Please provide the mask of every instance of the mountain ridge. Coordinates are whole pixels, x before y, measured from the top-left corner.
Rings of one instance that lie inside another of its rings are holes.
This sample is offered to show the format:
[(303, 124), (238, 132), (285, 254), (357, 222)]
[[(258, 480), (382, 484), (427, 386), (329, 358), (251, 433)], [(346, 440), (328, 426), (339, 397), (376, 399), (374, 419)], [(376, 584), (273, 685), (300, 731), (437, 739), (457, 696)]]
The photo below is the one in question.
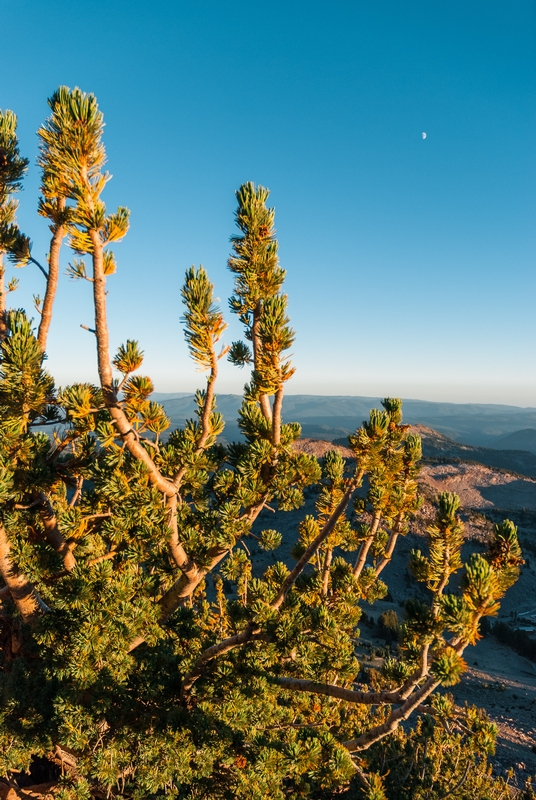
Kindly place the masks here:
[[(405, 399), (403, 403), (405, 421), (411, 424), (424, 424), (455, 441), (474, 446), (505, 449), (500, 439), (521, 430), (536, 429), (536, 409), (496, 404), (461, 404)], [(371, 408), (380, 406), (380, 398), (362, 396), (289, 394), (285, 397), (283, 412), (285, 421), (298, 421), (302, 426), (302, 436), (327, 440), (341, 438), (356, 430), (367, 417)], [(195, 413), (194, 395), (185, 393), (153, 393), (153, 399), (160, 401), (175, 425), (181, 425)], [(225, 438), (230, 441), (241, 436), (237, 423), (237, 417), (242, 398), (239, 394), (220, 394), (216, 400), (218, 410), (222, 413), (226, 423)]]

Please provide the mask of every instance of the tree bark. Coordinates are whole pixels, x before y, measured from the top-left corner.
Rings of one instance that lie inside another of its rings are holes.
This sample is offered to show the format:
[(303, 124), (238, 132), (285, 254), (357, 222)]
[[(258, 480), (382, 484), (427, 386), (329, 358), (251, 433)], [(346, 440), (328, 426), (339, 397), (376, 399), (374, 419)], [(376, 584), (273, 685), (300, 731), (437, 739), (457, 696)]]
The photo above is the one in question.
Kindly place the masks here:
[(243, 631), (216, 644), (206, 649), (198, 659), (190, 672), (183, 680), (181, 687), (181, 698), (185, 698), (190, 691), (197, 679), (201, 676), (203, 667), (207, 663), (217, 657), (249, 641), (259, 639), (260, 629), (257, 628), (255, 623), (250, 622)]
[(384, 723), (368, 731), (361, 736), (343, 743), (346, 748), (352, 752), (367, 750), (373, 744), (379, 741), (395, 731), (403, 721), (407, 720), (409, 717), (426, 698), (440, 685), (440, 682), (431, 676), (420, 689), (410, 695), (410, 697), (399, 708), (392, 712)]
[(106, 279), (104, 274), (103, 253), (103, 247), (98, 230), (89, 231), (93, 245), (93, 286), (98, 364), (98, 370), (105, 403), (120, 436), (131, 454), (145, 465), (150, 480), (164, 495), (169, 496), (176, 494), (177, 488), (174, 483), (163, 476), (146, 450), (137, 439), (128, 419), (118, 404), (113, 385), (113, 377), (111, 364), (109, 356), (109, 337), (106, 308)]
[(7, 335), (6, 303), (5, 280), (4, 253), (0, 252), (0, 344), (4, 341)]
[[(193, 558), (189, 557), (179, 541), (175, 517), (175, 530), (172, 529), (170, 544), (172, 555), (182, 573), (172, 586), (164, 594), (158, 601), (162, 611), (159, 622), (164, 623), (169, 617), (195, 590), (201, 582), (225, 557), (229, 552), (229, 548), (215, 547), (209, 549), (207, 556), (210, 560), (201, 568)], [(248, 518), (252, 522), (256, 519), (264, 506), (264, 500), (249, 511)], [(145, 637), (141, 635), (133, 640), (129, 647), (130, 653), (145, 641)]]
[(24, 622), (28, 624), (33, 624), (41, 614), (51, 611), (42, 600), (33, 586), (14, 564), (11, 558), (11, 545), (3, 524), (0, 523), (0, 573)]
[[(53, 307), (57, 289), (60, 264), (60, 253), (63, 240), (65, 233), (65, 226), (61, 225), (57, 225), (54, 230), (50, 246), (50, 250), (48, 262), (49, 264), (45, 295), (41, 312), (41, 319), (38, 332), (38, 342), (42, 350), (46, 350), (47, 339), (52, 317)], [(65, 207), (65, 198), (59, 198), (59, 205), (62, 211)]]
[[(253, 313), (253, 322), (251, 330), (252, 338), (254, 361), (254, 368), (258, 369), (262, 345), (259, 334), (260, 318), (262, 310), (261, 301), (258, 301)], [(262, 413), (268, 423), (272, 424), (272, 412), (269, 397), (265, 394), (259, 393), (259, 402)]]
[(366, 539), (362, 543), (359, 550), (354, 569), (354, 577), (359, 578), (365, 566), (368, 553), (371, 547), (381, 519), (381, 513), (376, 512), (373, 519), (373, 522), (370, 533)]
[[(208, 438), (210, 434), (210, 419), (215, 391), (215, 386), (218, 374), (218, 357), (212, 347), (211, 358), (211, 371), (208, 379), (203, 412), (201, 419), (201, 436), (197, 444), (195, 455), (199, 455), (203, 450)], [(187, 468), (183, 466), (175, 475), (173, 481), (174, 485), (179, 489), (183, 478)]]
[(42, 491), (36, 495), (40, 502), (39, 513), (43, 525), (45, 537), (49, 543), (62, 558), (65, 569), (70, 572), (75, 568), (77, 562), (67, 542), (59, 530), (57, 518), (50, 501)]
[(322, 593), (325, 598), (328, 593), (331, 561), (332, 562), (333, 551), (331, 548), (327, 548), (325, 553), (324, 560), (322, 576)]
[(275, 395), (272, 416), (272, 443), (274, 447), (279, 447), (281, 435), (281, 426), (282, 422), (281, 418), (282, 406), (284, 391), (283, 386), (280, 386)]
[(302, 691), (331, 697), (355, 704), (378, 705), (387, 705), (403, 703), (405, 699), (397, 692), (384, 691), (374, 692), (365, 692), (348, 689), (331, 684), (325, 684), (310, 680), (285, 677), (277, 677), (272, 680), (283, 688), (295, 691)]

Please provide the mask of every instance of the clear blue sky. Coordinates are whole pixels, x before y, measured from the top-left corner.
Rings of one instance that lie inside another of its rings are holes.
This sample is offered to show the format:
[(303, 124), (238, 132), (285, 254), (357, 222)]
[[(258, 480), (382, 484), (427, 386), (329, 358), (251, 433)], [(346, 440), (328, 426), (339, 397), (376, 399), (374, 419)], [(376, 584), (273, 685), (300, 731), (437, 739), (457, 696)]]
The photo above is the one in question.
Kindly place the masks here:
[[(215, 0), (144, 3), (124, 0), (3, 0), (1, 107), (18, 112), (22, 150), (33, 162), (21, 200), (20, 223), (35, 241), (36, 256), (46, 251), (46, 222), (37, 217), (36, 129), (47, 114), (46, 99), (60, 83), (95, 92), (105, 116), (109, 168), (115, 177), (105, 192), (109, 208), (126, 204), (132, 211), (132, 230), (116, 249), (120, 272), (109, 281), (112, 343), (137, 337), (146, 351), (146, 368), (160, 391), (190, 391), (201, 381), (188, 359), (180, 325), (180, 285), (187, 266), (204, 263), (225, 306), (233, 281), (226, 268), (235, 202), (233, 190), (248, 179), (271, 188), (293, 325), (298, 332), (293, 354), (298, 371), (288, 391), (295, 393), (382, 395), (536, 406), (536, 154), (536, 6), (532, 0), (380, 0), (253, 2)], [(48, 361), (59, 382), (95, 379), (93, 337), (78, 326), (91, 323), (90, 286), (62, 278)], [(39, 272), (26, 268), (15, 304), (30, 307), (32, 294), (43, 290)], [(239, 391), (247, 375), (225, 365), (219, 391)], [(228, 340), (239, 336), (238, 323), (232, 320)]]

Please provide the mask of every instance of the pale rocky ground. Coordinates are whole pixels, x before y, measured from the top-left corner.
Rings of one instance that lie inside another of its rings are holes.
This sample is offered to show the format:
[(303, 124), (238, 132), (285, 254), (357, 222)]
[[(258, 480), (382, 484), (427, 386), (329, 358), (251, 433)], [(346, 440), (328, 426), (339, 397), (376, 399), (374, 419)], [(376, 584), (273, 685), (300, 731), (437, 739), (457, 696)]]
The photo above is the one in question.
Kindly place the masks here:
[[(482, 547), (495, 522), (508, 516), (518, 525), (526, 562), (517, 583), (510, 589), (501, 606), (500, 619), (508, 620), (513, 613), (536, 612), (536, 480), (531, 478), (473, 463), (445, 463), (446, 458), (437, 463), (425, 459), (419, 480), (424, 502), (408, 536), (400, 541), (392, 562), (382, 575), (389, 587), (389, 602), (385, 601), (364, 608), (367, 614), (376, 618), (387, 608), (394, 608), (401, 617), (403, 600), (422, 591), (408, 572), (407, 566), (410, 549), (424, 547), (423, 534), (434, 514), (433, 497), (442, 491), (454, 491), (460, 496), (464, 509), (466, 532), (465, 557)], [(518, 785), (522, 785), (524, 775), (536, 775), (536, 664), (520, 656), (489, 635), (464, 653), (469, 667), (460, 684), (451, 690), (459, 704), (469, 703), (484, 707), (499, 729), (495, 769), (500, 772), (512, 767), (516, 768)], [(280, 560), (292, 565), (291, 550), (296, 540), (298, 523), (308, 513), (314, 513), (315, 494), (309, 494), (305, 508), (275, 517), (266, 510), (259, 520), (260, 529), (275, 527), (283, 534), (283, 544), (273, 553), (265, 553), (249, 545), (256, 574), (261, 574), (268, 564)], [(321, 457), (330, 449), (338, 449), (344, 457), (352, 457), (349, 449), (326, 442), (304, 439), (297, 443), (300, 450)], [(415, 426), (424, 439), (435, 432)], [(365, 628), (361, 635), (370, 636)]]
[(490, 468), (474, 464), (462, 464), (454, 464), (424, 465), (421, 472), (421, 482), (435, 492), (456, 492), (459, 496), (462, 504), (466, 509), (483, 510), (496, 508), (536, 510), (536, 483), (534, 479), (523, 478), (510, 474), (499, 472)]

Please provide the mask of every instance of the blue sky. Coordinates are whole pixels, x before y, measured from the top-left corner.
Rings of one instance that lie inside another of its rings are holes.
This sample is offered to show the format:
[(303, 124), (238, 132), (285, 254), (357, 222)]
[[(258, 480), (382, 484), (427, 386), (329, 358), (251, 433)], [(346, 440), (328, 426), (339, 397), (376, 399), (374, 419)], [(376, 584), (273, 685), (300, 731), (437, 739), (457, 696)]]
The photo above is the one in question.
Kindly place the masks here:
[[(248, 179), (271, 188), (296, 340), (293, 350), (297, 373), (288, 390), (293, 393), (386, 395), (465, 402), (498, 402), (536, 406), (535, 246), (536, 242), (536, 8), (532, 0), (420, 0), (243, 2), (125, 1), (4, 0), (2, 17), (17, 35), (3, 37), (3, 73), (0, 106), (18, 112), (21, 149), (33, 162), (21, 197), (20, 224), (34, 239), (36, 256), (47, 252), (46, 222), (37, 217), (36, 129), (47, 114), (46, 99), (60, 83), (95, 92), (105, 116), (109, 168), (114, 176), (106, 191), (107, 206), (128, 205), (133, 224), (126, 240), (115, 248), (120, 270), (109, 282), (112, 343), (137, 337), (146, 351), (145, 368), (160, 391), (190, 391), (203, 382), (189, 361), (181, 330), (180, 285), (190, 264), (205, 264), (225, 307), (233, 282), (226, 266), (235, 205), (234, 189)], [(95, 380), (94, 340), (79, 324), (91, 325), (90, 286), (62, 279), (48, 362), (58, 381)], [(22, 285), (13, 303), (30, 307), (32, 294), (43, 290), (39, 272), (28, 268), (18, 273)], [(239, 391), (248, 376), (225, 364), (219, 391)], [(240, 335), (238, 323), (230, 318), (229, 341)]]

